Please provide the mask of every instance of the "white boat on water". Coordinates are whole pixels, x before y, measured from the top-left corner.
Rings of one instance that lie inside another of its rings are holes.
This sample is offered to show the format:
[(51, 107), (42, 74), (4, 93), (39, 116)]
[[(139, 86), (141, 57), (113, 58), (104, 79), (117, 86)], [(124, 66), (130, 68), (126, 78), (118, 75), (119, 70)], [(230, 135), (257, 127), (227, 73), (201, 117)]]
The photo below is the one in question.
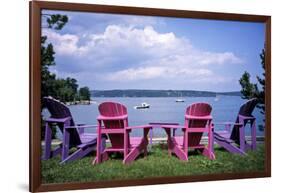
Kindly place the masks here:
[(178, 98), (178, 100), (177, 98), (175, 102), (185, 102), (185, 100), (180, 98)]
[(215, 102), (219, 101), (219, 98), (217, 94), (214, 99)]
[(179, 97), (178, 95), (179, 98), (176, 99), (175, 102), (185, 102), (185, 101), (182, 97), (182, 92)]
[(143, 109), (150, 108), (150, 104), (149, 104), (145, 102), (141, 103), (141, 105), (133, 107), (136, 109)]

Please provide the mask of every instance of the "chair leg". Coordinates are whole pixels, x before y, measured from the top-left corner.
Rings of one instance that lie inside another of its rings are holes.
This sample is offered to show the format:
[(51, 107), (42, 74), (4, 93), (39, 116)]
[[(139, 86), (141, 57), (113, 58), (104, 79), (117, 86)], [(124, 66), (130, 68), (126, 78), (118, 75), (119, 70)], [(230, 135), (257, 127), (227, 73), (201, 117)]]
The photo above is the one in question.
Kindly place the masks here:
[(128, 164), (135, 160), (140, 153), (147, 148), (148, 142), (146, 138), (143, 138), (143, 139), (139, 145), (135, 148), (133, 149), (125, 156), (124, 157), (123, 163), (126, 164)]
[(215, 155), (212, 151), (212, 150), (208, 148), (204, 148), (202, 151), (202, 154), (207, 157), (211, 160), (214, 160), (215, 159)]
[(51, 157), (54, 157), (60, 154), (61, 154), (62, 150), (62, 144), (60, 144), (59, 147), (58, 147), (54, 150), (51, 152)]
[(101, 129), (101, 125), (102, 125), (101, 121), (98, 121), (97, 136), (97, 141), (96, 152), (96, 156), (92, 163), (93, 165), (101, 163), (101, 152), (103, 152), (102, 147), (102, 140)]
[(188, 161), (188, 152), (184, 152), (182, 149), (177, 146), (174, 146), (173, 150), (173, 154), (174, 152), (175, 154), (179, 159), (184, 161)]
[(146, 157), (148, 153), (147, 148), (144, 148), (144, 156)]
[(254, 119), (251, 126), (251, 138), (252, 142), (251, 146), (252, 150), (256, 150), (256, 122)]
[(246, 151), (245, 138), (245, 121), (244, 119), (239, 117), (239, 123), (243, 123), (243, 126), (240, 127), (239, 136), (240, 144), (239, 144), (241, 151), (245, 152)]
[(207, 156), (208, 158), (212, 160), (215, 159), (214, 148), (214, 137), (213, 130), (212, 126), (209, 127), (208, 140), (208, 148), (204, 148), (203, 153), (203, 155)]
[(76, 160), (85, 156), (91, 152), (95, 150), (95, 146), (90, 146), (86, 148), (81, 149), (83, 148), (81, 148), (79, 149), (66, 158), (62, 161), (59, 163), (63, 164), (67, 162)]
[(188, 161), (188, 149), (186, 152), (183, 148), (179, 147), (175, 140), (172, 138), (171, 137), (170, 144), (171, 153), (174, 153), (179, 159), (184, 161)]
[(97, 162), (97, 157), (95, 157), (92, 163), (92, 165), (96, 165), (101, 163), (102, 162), (107, 161), (109, 158), (108, 152), (104, 152), (100, 154), (100, 162)]
[(100, 138), (102, 139), (97, 138), (96, 154), (96, 156), (92, 162), (92, 165), (95, 165), (100, 163), (109, 159), (108, 153), (106, 151), (105, 153), (106, 145), (106, 138)]
[(69, 144), (70, 140), (70, 134), (67, 129), (64, 129), (63, 136), (63, 140), (62, 155), (61, 159), (62, 161), (64, 160), (68, 157), (69, 153), (69, 148), (70, 148)]
[(52, 132), (48, 122), (46, 122), (45, 125), (45, 147), (44, 152), (43, 159), (46, 160), (51, 158), (51, 144), (52, 138), (51, 140)]
[(231, 153), (234, 153), (242, 155), (246, 155), (246, 153), (239, 148), (227, 142), (222, 141), (218, 140), (215, 138), (215, 142), (222, 147), (223, 147)]

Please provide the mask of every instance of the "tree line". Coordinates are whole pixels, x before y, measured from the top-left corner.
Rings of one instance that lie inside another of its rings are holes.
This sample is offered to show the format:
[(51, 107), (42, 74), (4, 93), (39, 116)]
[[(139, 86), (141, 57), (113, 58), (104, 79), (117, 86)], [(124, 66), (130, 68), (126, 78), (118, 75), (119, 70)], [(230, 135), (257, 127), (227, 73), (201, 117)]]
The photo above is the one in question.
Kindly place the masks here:
[[(258, 100), (257, 108), (260, 109), (260, 113), (264, 115), (265, 113), (265, 49), (263, 48), (260, 54), (261, 65), (263, 69), (263, 71), (262, 76), (256, 76), (257, 83), (252, 83), (250, 79), (252, 77), (251, 76), (246, 70), (243, 74), (239, 81), (240, 84), (242, 88), (241, 89), (242, 98), (246, 99), (257, 98)], [(260, 130), (264, 130), (265, 125), (259, 125)]]
[[(87, 87), (79, 87), (77, 80), (73, 78), (69, 77), (65, 78), (66, 79), (56, 77), (56, 75), (50, 71), (49, 67), (56, 65), (55, 60), (55, 52), (52, 43), (47, 43), (47, 36), (41, 36), (41, 102), (43, 97), (50, 96), (59, 100), (62, 102), (69, 102), (83, 100), (90, 100), (90, 89)], [(65, 25), (68, 21), (68, 17), (66, 15), (54, 14), (42, 14), (42, 22), (45, 22), (45, 27), (42, 23), (42, 28), (46, 28), (56, 30), (61, 30)], [(41, 114), (41, 139), (44, 139), (45, 133), (45, 124)], [(51, 125), (52, 133), (52, 139), (56, 138), (57, 131), (55, 125)]]
[[(55, 74), (50, 72), (49, 67), (56, 65), (55, 60), (55, 52), (52, 43), (47, 43), (47, 36), (42, 36), (41, 39), (41, 97), (47, 96), (51, 96), (63, 102), (67, 102), (85, 100), (90, 100), (91, 95), (89, 87), (81, 87), (80, 89), (76, 79), (69, 77), (65, 79), (61, 78), (57, 78)], [(41, 27), (45, 28), (57, 30), (61, 30), (65, 25), (68, 21), (68, 17), (66, 15), (54, 14), (55, 15), (49, 14), (42, 14), (42, 17), (45, 18), (46, 25)]]

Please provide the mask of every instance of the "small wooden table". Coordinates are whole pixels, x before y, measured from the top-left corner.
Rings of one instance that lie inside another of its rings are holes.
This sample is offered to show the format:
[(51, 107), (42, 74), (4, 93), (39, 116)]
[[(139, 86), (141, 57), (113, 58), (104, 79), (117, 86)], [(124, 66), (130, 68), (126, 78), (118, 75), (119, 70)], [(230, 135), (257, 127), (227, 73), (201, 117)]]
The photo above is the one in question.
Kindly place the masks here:
[[(165, 125), (169, 125), (169, 126), (173, 125), (175, 126), (179, 126), (179, 124), (178, 123), (162, 122), (150, 122), (149, 124), (151, 127), (151, 131), (149, 135), (150, 139), (150, 142), (148, 142), (152, 145), (153, 132), (153, 128), (156, 127), (156, 128), (160, 128), (164, 129), (167, 135), (167, 143), (168, 147), (170, 147), (173, 146), (171, 138), (173, 136), (175, 136), (175, 132), (177, 128), (173, 128), (172, 130), (173, 130), (171, 133), (171, 129), (172, 128), (165, 127)], [(171, 152), (169, 151), (168, 152), (171, 156)], [(171, 148), (167, 148), (169, 149)]]
[[(168, 152), (170, 156), (173, 153), (171, 152), (175, 153), (178, 158), (182, 160), (188, 160), (188, 145), (178, 145), (175, 139), (175, 133), (176, 129), (182, 129), (186, 132), (193, 132), (191, 133), (198, 132), (208, 132), (208, 147), (203, 146), (205, 145), (199, 144), (195, 146), (191, 146), (192, 148), (201, 149), (202, 149), (202, 154), (206, 156), (210, 159), (215, 159), (215, 156), (213, 150), (213, 131), (212, 126), (208, 128), (189, 128), (189, 131), (186, 131), (187, 128), (177, 123), (166, 123), (153, 122), (149, 123), (151, 130), (155, 127), (164, 129), (167, 135), (167, 138)], [(152, 132), (150, 132), (150, 144), (152, 144)], [(182, 147), (182, 146), (186, 146), (187, 147)], [(188, 133), (187, 136), (185, 137), (188, 137)]]

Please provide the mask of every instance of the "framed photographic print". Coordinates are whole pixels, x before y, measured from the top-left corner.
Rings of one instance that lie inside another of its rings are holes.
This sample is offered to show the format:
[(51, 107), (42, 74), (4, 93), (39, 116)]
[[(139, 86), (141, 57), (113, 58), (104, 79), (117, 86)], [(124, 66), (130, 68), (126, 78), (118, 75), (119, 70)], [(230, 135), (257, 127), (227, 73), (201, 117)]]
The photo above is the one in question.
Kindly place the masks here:
[(271, 177), (271, 34), (271, 17), (267, 16), (146, 8), (32, 1), (30, 5), (30, 188), (31, 192), (157, 184), (232, 179)]

